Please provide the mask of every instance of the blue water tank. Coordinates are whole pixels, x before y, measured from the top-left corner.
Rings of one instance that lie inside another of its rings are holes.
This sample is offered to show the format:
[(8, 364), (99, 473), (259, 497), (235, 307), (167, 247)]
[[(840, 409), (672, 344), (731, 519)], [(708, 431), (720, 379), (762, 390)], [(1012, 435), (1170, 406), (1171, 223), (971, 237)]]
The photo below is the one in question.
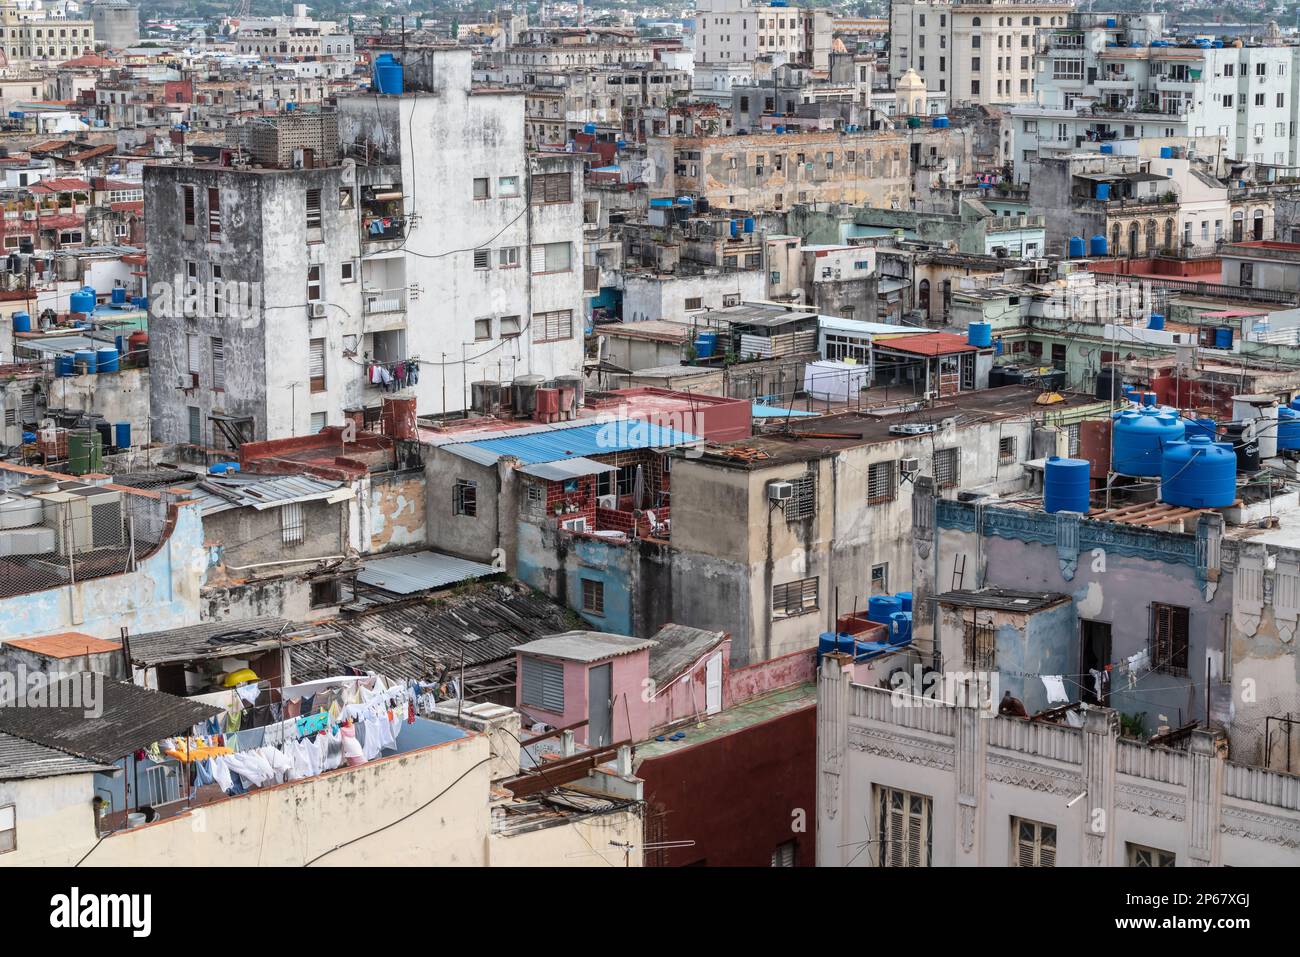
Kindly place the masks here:
[(903, 612), (911, 612), (913, 609), (913, 594), (910, 592), (899, 592), (894, 595), (900, 600)]
[(404, 91), (404, 82), (403, 65), (395, 59), (391, 53), (382, 53), (374, 60), (374, 85), (378, 93), (388, 95), (401, 95)]
[(1183, 441), (1185, 436), (1185, 425), (1175, 412), (1154, 408), (1143, 408), (1139, 410), (1125, 410), (1114, 420), (1112, 458), (1112, 470), (1120, 474), (1142, 477), (1160, 475), (1163, 450), (1172, 443)]
[(1215, 347), (1218, 349), (1229, 350), (1232, 348), (1233, 334), (1233, 330), (1229, 327), (1217, 327), (1215, 334)]
[(1236, 480), (1237, 460), (1234, 453), (1203, 435), (1194, 435), (1190, 440), (1166, 446), (1162, 457), (1160, 499), (1168, 504), (1192, 508), (1214, 508), (1230, 506), (1236, 501)]
[(114, 445), (120, 449), (126, 449), (131, 447), (131, 424), (128, 422), (120, 422), (115, 424), (114, 431)]
[(1068, 242), (1068, 258), (1083, 258), (1086, 254), (1086, 247), (1084, 239), (1078, 236), (1072, 236)]
[(753, 217), (745, 217), (743, 221), (743, 229), (746, 234), (752, 234), (755, 229), (755, 221)]
[(1160, 147), (1159, 155), (1161, 159), (1169, 159), (1173, 158), (1173, 149), (1169, 145)]
[(31, 319), (30, 314), (23, 312), (17, 312), (12, 315), (13, 331), (17, 333), (31, 332)]
[(1157, 313), (1151, 313), (1149, 319), (1147, 328), (1153, 330), (1164, 330), (1165, 319), (1164, 315)]
[(933, 127), (941, 129), (948, 128), (950, 124), (949, 118), (945, 116), (938, 116), (933, 119)]
[(224, 474), (230, 472), (236, 472), (240, 471), (240, 464), (237, 462), (219, 462), (209, 466), (209, 474)]
[(1203, 435), (1213, 440), (1217, 437), (1217, 424), (1214, 419), (1190, 419), (1184, 420), (1185, 432), (1185, 438), (1189, 439), (1197, 435)]
[(1112, 29), (1117, 27), (1117, 17), (1106, 17), (1106, 27)]
[(123, 305), (127, 302), (126, 289), (123, 287), (114, 287), (111, 292), (111, 303), (115, 305)]
[(1113, 154), (1113, 144), (1105, 143), (1100, 145), (1100, 153), (1105, 155), (1109, 155)]
[(1103, 257), (1107, 256), (1108, 246), (1107, 239), (1104, 235), (1096, 234), (1091, 237), (1089, 243), (1089, 255), (1093, 257)]
[(870, 596), (868, 603), (868, 620), (882, 624), (888, 625), (892, 614), (902, 611), (901, 602), (896, 596)]
[(980, 348), (990, 347), (992, 343), (992, 328), (989, 322), (971, 322), (968, 326), (968, 344)]
[(892, 645), (906, 644), (911, 639), (913, 615), (909, 610), (893, 613), (890, 617), (888, 642)]
[(775, 132), (778, 134), (783, 134), (786, 132), (786, 128), (782, 125), (775, 126)]
[(737, 220), (730, 220), (730, 236), (733, 238), (738, 238), (740, 231), (740, 222)]
[(713, 356), (716, 342), (716, 338), (707, 338), (701, 334), (694, 341), (697, 358), (709, 358)]
[(1097, 200), (1102, 201), (1109, 201), (1110, 197), (1110, 183), (1096, 183), (1095, 188), (1094, 195)]
[(96, 361), (96, 354), (92, 349), (76, 350), (74, 356), (74, 366), (76, 374), (93, 374), (97, 372)]
[(70, 297), (70, 311), (76, 313), (90, 314), (94, 312), (96, 302), (96, 298), (93, 290), (82, 289), (77, 292), (72, 293)]
[(1279, 451), (1300, 449), (1300, 412), (1290, 406), (1283, 406), (1278, 409), (1277, 445)]
[(1141, 394), (1141, 406), (1146, 407), (1155, 408), (1157, 405), (1158, 397), (1156, 393), (1148, 391)]
[(583, 127), (584, 134), (591, 135), (595, 135), (597, 128), (595, 123), (586, 123)]
[(1045, 466), (1043, 506), (1045, 511), (1051, 513), (1066, 511), (1087, 514), (1090, 506), (1090, 464), (1087, 460), (1053, 456), (1048, 458)]
[(1220, 49), (1224, 47), (1224, 41), (1220, 39), (1214, 39), (1211, 44), (1212, 48)]
[(74, 356), (67, 354), (56, 356), (55, 365), (55, 370), (56, 376), (64, 377), (75, 375), (76, 373), (74, 361)]
[(102, 373), (110, 373), (119, 371), (119, 353), (117, 349), (113, 347), (100, 347), (96, 353), (96, 362), (97, 372)]
[(832, 632), (824, 632), (819, 635), (817, 653), (819, 657), (823, 655), (835, 652), (837, 647), (836, 638), (836, 634)]

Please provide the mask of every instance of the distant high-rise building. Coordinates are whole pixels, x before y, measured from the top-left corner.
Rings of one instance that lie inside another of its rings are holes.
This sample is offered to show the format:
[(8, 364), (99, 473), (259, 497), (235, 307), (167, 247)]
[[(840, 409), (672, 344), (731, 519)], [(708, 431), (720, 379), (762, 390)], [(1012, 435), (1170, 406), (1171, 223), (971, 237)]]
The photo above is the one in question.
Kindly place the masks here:
[(125, 49), (139, 42), (139, 8), (126, 0), (97, 0), (90, 7), (90, 17), (94, 27), (94, 35), (98, 42), (105, 44), (111, 50)]

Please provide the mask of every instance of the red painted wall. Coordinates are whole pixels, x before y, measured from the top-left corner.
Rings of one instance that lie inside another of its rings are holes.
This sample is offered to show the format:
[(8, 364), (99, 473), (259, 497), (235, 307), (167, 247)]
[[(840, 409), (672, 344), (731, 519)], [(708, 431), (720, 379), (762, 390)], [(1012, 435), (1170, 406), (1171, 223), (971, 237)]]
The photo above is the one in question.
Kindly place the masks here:
[[(816, 757), (815, 704), (807, 707), (734, 733), (643, 761), (636, 772), (646, 783), (646, 842), (694, 840), (695, 846), (646, 852), (646, 865), (770, 866), (772, 852), (780, 843), (796, 840), (796, 866), (813, 866), (815, 850), (815, 783)], [(803, 834), (791, 831), (794, 809), (803, 809), (807, 829)]]

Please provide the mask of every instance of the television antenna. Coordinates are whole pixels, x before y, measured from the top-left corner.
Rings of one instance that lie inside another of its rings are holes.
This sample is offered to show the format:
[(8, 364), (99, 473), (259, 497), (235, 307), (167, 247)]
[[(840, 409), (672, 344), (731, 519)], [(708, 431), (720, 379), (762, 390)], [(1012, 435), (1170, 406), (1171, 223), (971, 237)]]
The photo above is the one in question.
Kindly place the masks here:
[(605, 855), (612, 854), (622, 851), (624, 855), (625, 867), (630, 867), (630, 855), (633, 850), (654, 851), (695, 846), (696, 842), (692, 840), (655, 842), (640, 844), (610, 840), (609, 844), (612, 850), (601, 851), (593, 849), (589, 852), (580, 852), (568, 854), (565, 858), (583, 858), (595, 856), (604, 859)]

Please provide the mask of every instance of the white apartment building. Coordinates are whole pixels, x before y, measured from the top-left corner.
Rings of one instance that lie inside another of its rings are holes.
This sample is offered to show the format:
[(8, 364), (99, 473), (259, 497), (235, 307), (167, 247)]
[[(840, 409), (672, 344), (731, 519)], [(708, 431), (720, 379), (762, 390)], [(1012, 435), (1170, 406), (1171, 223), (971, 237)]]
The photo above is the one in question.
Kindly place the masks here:
[(90, 19), (74, 20), (52, 16), (42, 9), (22, 9), (12, 0), (3, 0), (0, 4), (0, 50), (9, 66), (34, 62), (58, 62), (94, 52), (95, 44), (94, 25)]
[(1162, 39), (1163, 18), (1157, 15), (1078, 14), (1063, 28), (1048, 33), (1037, 61), (1037, 103), (1012, 108), (1015, 158), (1018, 167), (1040, 156), (1108, 145), (1114, 152), (1128, 152), (1127, 143), (1145, 138), (1221, 137), (1224, 158), (1287, 166), (1296, 164), (1297, 72), (1300, 56), (1298, 47), (1210, 45)]
[(1035, 102), (1035, 59), (1040, 31), (1064, 26), (1075, 6), (1069, 2), (964, 2), (960, 0), (908, 0), (890, 3), (890, 78), (896, 81), (910, 69), (915, 71), (931, 91), (948, 93), (951, 103), (997, 105)]
[(525, 145), (525, 97), (522, 92), (471, 88), (472, 50), (408, 46), (404, 52), (391, 51), (403, 61), (407, 91), (401, 96), (368, 94), (339, 98), (340, 139), (347, 155), (356, 158), (362, 235), (360, 272), (366, 333), (372, 342), (371, 358), (390, 363), (418, 359), (420, 380), (413, 387), (420, 415), (468, 408), (470, 384), (481, 380), (508, 381), (519, 375), (581, 375), (584, 328), (582, 157), (565, 152), (529, 154)]
[(828, 12), (796, 7), (779, 0), (768, 3), (752, 3), (748, 0), (699, 0), (696, 7), (695, 60), (697, 64), (746, 62), (762, 57), (783, 54), (791, 61), (808, 62), (821, 70), (827, 67), (831, 43), (831, 22)]

